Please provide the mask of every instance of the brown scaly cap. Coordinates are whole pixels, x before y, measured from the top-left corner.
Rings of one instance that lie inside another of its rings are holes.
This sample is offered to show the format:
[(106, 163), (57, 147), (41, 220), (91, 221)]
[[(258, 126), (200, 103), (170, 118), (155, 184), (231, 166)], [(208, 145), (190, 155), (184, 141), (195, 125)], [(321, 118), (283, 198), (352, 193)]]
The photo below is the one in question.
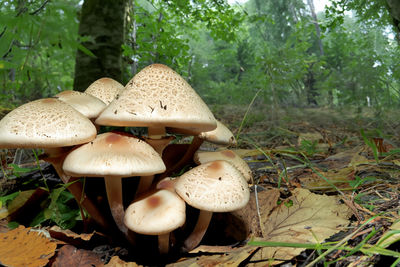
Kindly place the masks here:
[(188, 129), (198, 133), (212, 130), (216, 128), (215, 118), (207, 106), (188, 83), (178, 74), (167, 66), (160, 64), (154, 64), (145, 68), (133, 77), (121, 93), (100, 115), (95, 122), (100, 125), (127, 126), (152, 127), (170, 127)]
[(234, 167), (229, 163), (225, 161), (215, 161), (200, 165), (192, 169), (185, 173), (176, 180), (175, 187), (176, 193), (190, 205), (201, 210), (216, 212), (228, 212), (242, 208), (248, 203), (250, 194), (248, 186), (242, 174)]
[(70, 146), (88, 142), (94, 139), (96, 135), (96, 129), (91, 121), (69, 105), (59, 100), (52, 98), (46, 98), (33, 101), (25, 104), (15, 109), (6, 115), (0, 122), (0, 148), (52, 148), (64, 146)]
[(118, 82), (113, 79), (105, 77), (97, 80), (90, 85), (85, 91), (85, 92), (98, 98), (108, 105), (116, 97), (118, 93), (124, 89), (124, 86)]
[(67, 90), (53, 96), (70, 105), (85, 116), (90, 119), (95, 118), (105, 109), (106, 105), (103, 101), (89, 94), (77, 91)]

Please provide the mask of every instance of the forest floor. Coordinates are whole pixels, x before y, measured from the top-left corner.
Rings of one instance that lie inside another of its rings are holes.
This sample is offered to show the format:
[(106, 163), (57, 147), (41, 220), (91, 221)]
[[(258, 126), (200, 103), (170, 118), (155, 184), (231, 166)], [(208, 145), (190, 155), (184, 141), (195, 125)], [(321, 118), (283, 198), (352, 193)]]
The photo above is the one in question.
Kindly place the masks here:
[[(335, 110), (324, 108), (311, 108), (307, 109), (289, 108), (272, 111), (263, 107), (253, 106), (245, 116), (248, 107), (216, 106), (211, 108), (218, 119), (228, 126), (238, 138), (238, 146), (231, 149), (245, 159), (253, 172), (250, 201), (246, 208), (232, 213), (215, 213), (210, 226), (200, 246), (193, 251), (183, 254), (176, 253), (172, 256), (157, 260), (148, 253), (140, 254), (101, 232), (93, 232), (85, 224), (87, 234), (83, 234), (83, 224), (77, 224), (70, 231), (62, 230), (53, 225), (63, 220), (57, 215), (43, 215), (43, 227), (32, 227), (50, 237), (40, 243), (37, 237), (32, 237), (29, 247), (38, 247), (40, 257), (32, 255), (30, 261), (37, 264), (32, 266), (67, 266), (86, 266), (83, 264), (118, 266), (154, 265), (183, 266), (266, 266), (270, 265), (285, 266), (323, 266), (328, 263), (338, 266), (389, 266), (400, 262), (400, 252), (395, 242), (400, 239), (400, 197), (400, 125), (396, 111), (388, 111), (378, 114), (366, 109), (357, 114), (350, 108)], [(6, 203), (0, 213), (0, 263), (9, 238), (28, 234), (28, 228), (34, 218), (40, 218), (30, 208), (39, 202), (43, 211), (43, 198), (49, 198), (48, 205), (52, 205), (55, 194), (40, 194), (37, 190), (41, 177), (47, 178), (47, 186), (56, 188), (59, 182), (51, 168), (43, 162), (41, 171), (15, 168), (20, 180), (2, 177), (0, 185), (2, 195), (0, 201)], [(17, 191), (32, 192), (13, 208), (5, 197)], [(2, 151), (3, 166), (15, 159), (15, 151)], [(24, 247), (25, 241), (18, 243), (12, 250), (34, 251)], [(17, 221), (24, 226), (11, 231), (16, 225), (9, 221)], [(212, 145), (205, 144), (202, 149), (215, 149)], [(32, 198), (32, 193), (36, 194), (36, 200)]]

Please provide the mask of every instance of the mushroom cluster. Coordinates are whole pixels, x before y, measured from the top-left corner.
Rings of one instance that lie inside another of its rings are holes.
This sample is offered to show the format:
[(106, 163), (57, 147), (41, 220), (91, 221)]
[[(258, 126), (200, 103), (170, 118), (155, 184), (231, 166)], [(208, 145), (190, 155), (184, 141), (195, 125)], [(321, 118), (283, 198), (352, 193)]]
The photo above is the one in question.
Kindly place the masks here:
[[(41, 99), (24, 104), (7, 114), (0, 122), (0, 148), (44, 148), (45, 159), (51, 163), (64, 183), (69, 183), (68, 188), (80, 205), (101, 228), (107, 229), (113, 225), (95, 200), (90, 199), (79, 177), (103, 177), (110, 212), (117, 227), (131, 244), (135, 242), (134, 233), (145, 235), (158, 236), (160, 253), (167, 253), (174, 239), (170, 239), (170, 234), (185, 226), (188, 205), (199, 210), (197, 222), (192, 231), (183, 237), (181, 251), (190, 251), (199, 244), (205, 233), (210, 222), (213, 212), (230, 212), (244, 207), (249, 200), (249, 191), (248, 182), (251, 182), (251, 172), (245, 162), (232, 151), (227, 149), (214, 152), (199, 151), (200, 145), (205, 141), (225, 146), (234, 145), (236, 141), (233, 135), (225, 125), (215, 119), (208, 107), (187, 82), (178, 74), (167, 66), (160, 64), (153, 64), (143, 69), (132, 78), (125, 87), (110, 78), (102, 78), (91, 84), (84, 93), (72, 91), (64, 91), (51, 98)], [(139, 137), (123, 132), (113, 132), (97, 133), (101, 126), (134, 127), (147, 127), (148, 133), (146, 137)], [(125, 194), (130, 191), (130, 205), (124, 205), (122, 178), (132, 177), (139, 180), (136, 188), (124, 190)], [(171, 144), (175, 134), (194, 136), (192, 143), (187, 145)], [(198, 165), (176, 178), (169, 177), (193, 161)]]

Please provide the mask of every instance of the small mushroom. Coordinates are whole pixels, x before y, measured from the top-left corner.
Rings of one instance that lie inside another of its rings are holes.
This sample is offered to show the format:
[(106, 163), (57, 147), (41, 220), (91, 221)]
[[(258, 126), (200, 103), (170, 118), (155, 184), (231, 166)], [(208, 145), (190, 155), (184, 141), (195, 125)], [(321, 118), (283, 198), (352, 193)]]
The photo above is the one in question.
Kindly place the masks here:
[(165, 189), (156, 192), (142, 199), (136, 201), (129, 206), (126, 211), (124, 221), (126, 226), (131, 230), (137, 233), (148, 235), (158, 235), (159, 250), (161, 255), (168, 253), (169, 247), (169, 236), (172, 231), (182, 226), (185, 222), (186, 217), (185, 212), (185, 202), (177, 195), (173, 192)]
[(99, 79), (95, 81), (91, 84), (89, 86), (85, 91), (85, 93), (92, 95), (100, 99), (101, 100), (107, 105), (124, 89), (124, 86), (118, 82), (111, 78), (104, 77)]
[(89, 94), (83, 92), (68, 90), (61, 92), (54, 96), (56, 98), (70, 105), (79, 112), (85, 116), (90, 119), (94, 119), (106, 108), (106, 104), (101, 100)]
[(190, 251), (199, 244), (207, 229), (212, 216), (212, 212), (230, 212), (242, 208), (248, 203), (250, 195), (248, 186), (242, 174), (236, 168), (226, 161), (213, 161), (198, 166), (188, 171), (174, 181), (176, 193), (189, 205), (200, 210), (197, 223), (193, 231), (185, 241), (183, 251)]
[(111, 132), (98, 135), (92, 142), (81, 146), (68, 154), (64, 161), (63, 168), (67, 174), (80, 177), (82, 176), (93, 177), (104, 177), (109, 205), (114, 219), (120, 230), (128, 237), (128, 232), (126, 227), (123, 222), (124, 213), (121, 178), (126, 177), (145, 175), (151, 175), (165, 171), (165, 166), (162, 160), (156, 151), (149, 145), (145, 142), (137, 138)]

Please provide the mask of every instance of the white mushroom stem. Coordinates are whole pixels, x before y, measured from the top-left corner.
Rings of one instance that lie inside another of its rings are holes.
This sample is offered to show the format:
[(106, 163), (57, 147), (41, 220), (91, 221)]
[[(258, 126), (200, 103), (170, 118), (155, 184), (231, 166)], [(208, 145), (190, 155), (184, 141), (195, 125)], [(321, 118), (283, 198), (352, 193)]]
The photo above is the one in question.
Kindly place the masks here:
[(183, 251), (186, 252), (190, 251), (199, 245), (199, 244), (204, 236), (209, 225), (212, 217), (213, 212), (210, 211), (200, 210), (197, 222), (192, 232), (186, 239), (184, 242)]
[[(161, 139), (166, 135), (166, 131), (165, 127), (148, 127), (148, 137), (152, 139)], [(156, 148), (155, 150), (158, 152)]]
[[(165, 148), (174, 138), (173, 136), (167, 136), (169, 137), (164, 137), (157, 139), (150, 138), (150, 137), (146, 139), (146, 141), (149, 145), (153, 147), (156, 152), (162, 157), (163, 152)], [(154, 179), (154, 175), (150, 175), (152, 176), (144, 176), (140, 177), (140, 179), (135, 198), (141, 194), (147, 191), (151, 188)], [(164, 130), (164, 135), (165, 133), (165, 128), (163, 128)]]
[(147, 192), (150, 188), (152, 184), (154, 179), (154, 175), (149, 175), (151, 176), (141, 176), (139, 182), (136, 192), (135, 198), (139, 196), (140, 196), (140, 194)]
[(125, 213), (123, 205), (122, 188), (122, 184), (121, 177), (108, 176), (104, 177), (105, 182), (105, 186), (109, 205), (112, 215), (116, 224), (122, 233), (123, 232), (127, 237), (128, 233), (128, 229), (124, 223), (124, 215)]

